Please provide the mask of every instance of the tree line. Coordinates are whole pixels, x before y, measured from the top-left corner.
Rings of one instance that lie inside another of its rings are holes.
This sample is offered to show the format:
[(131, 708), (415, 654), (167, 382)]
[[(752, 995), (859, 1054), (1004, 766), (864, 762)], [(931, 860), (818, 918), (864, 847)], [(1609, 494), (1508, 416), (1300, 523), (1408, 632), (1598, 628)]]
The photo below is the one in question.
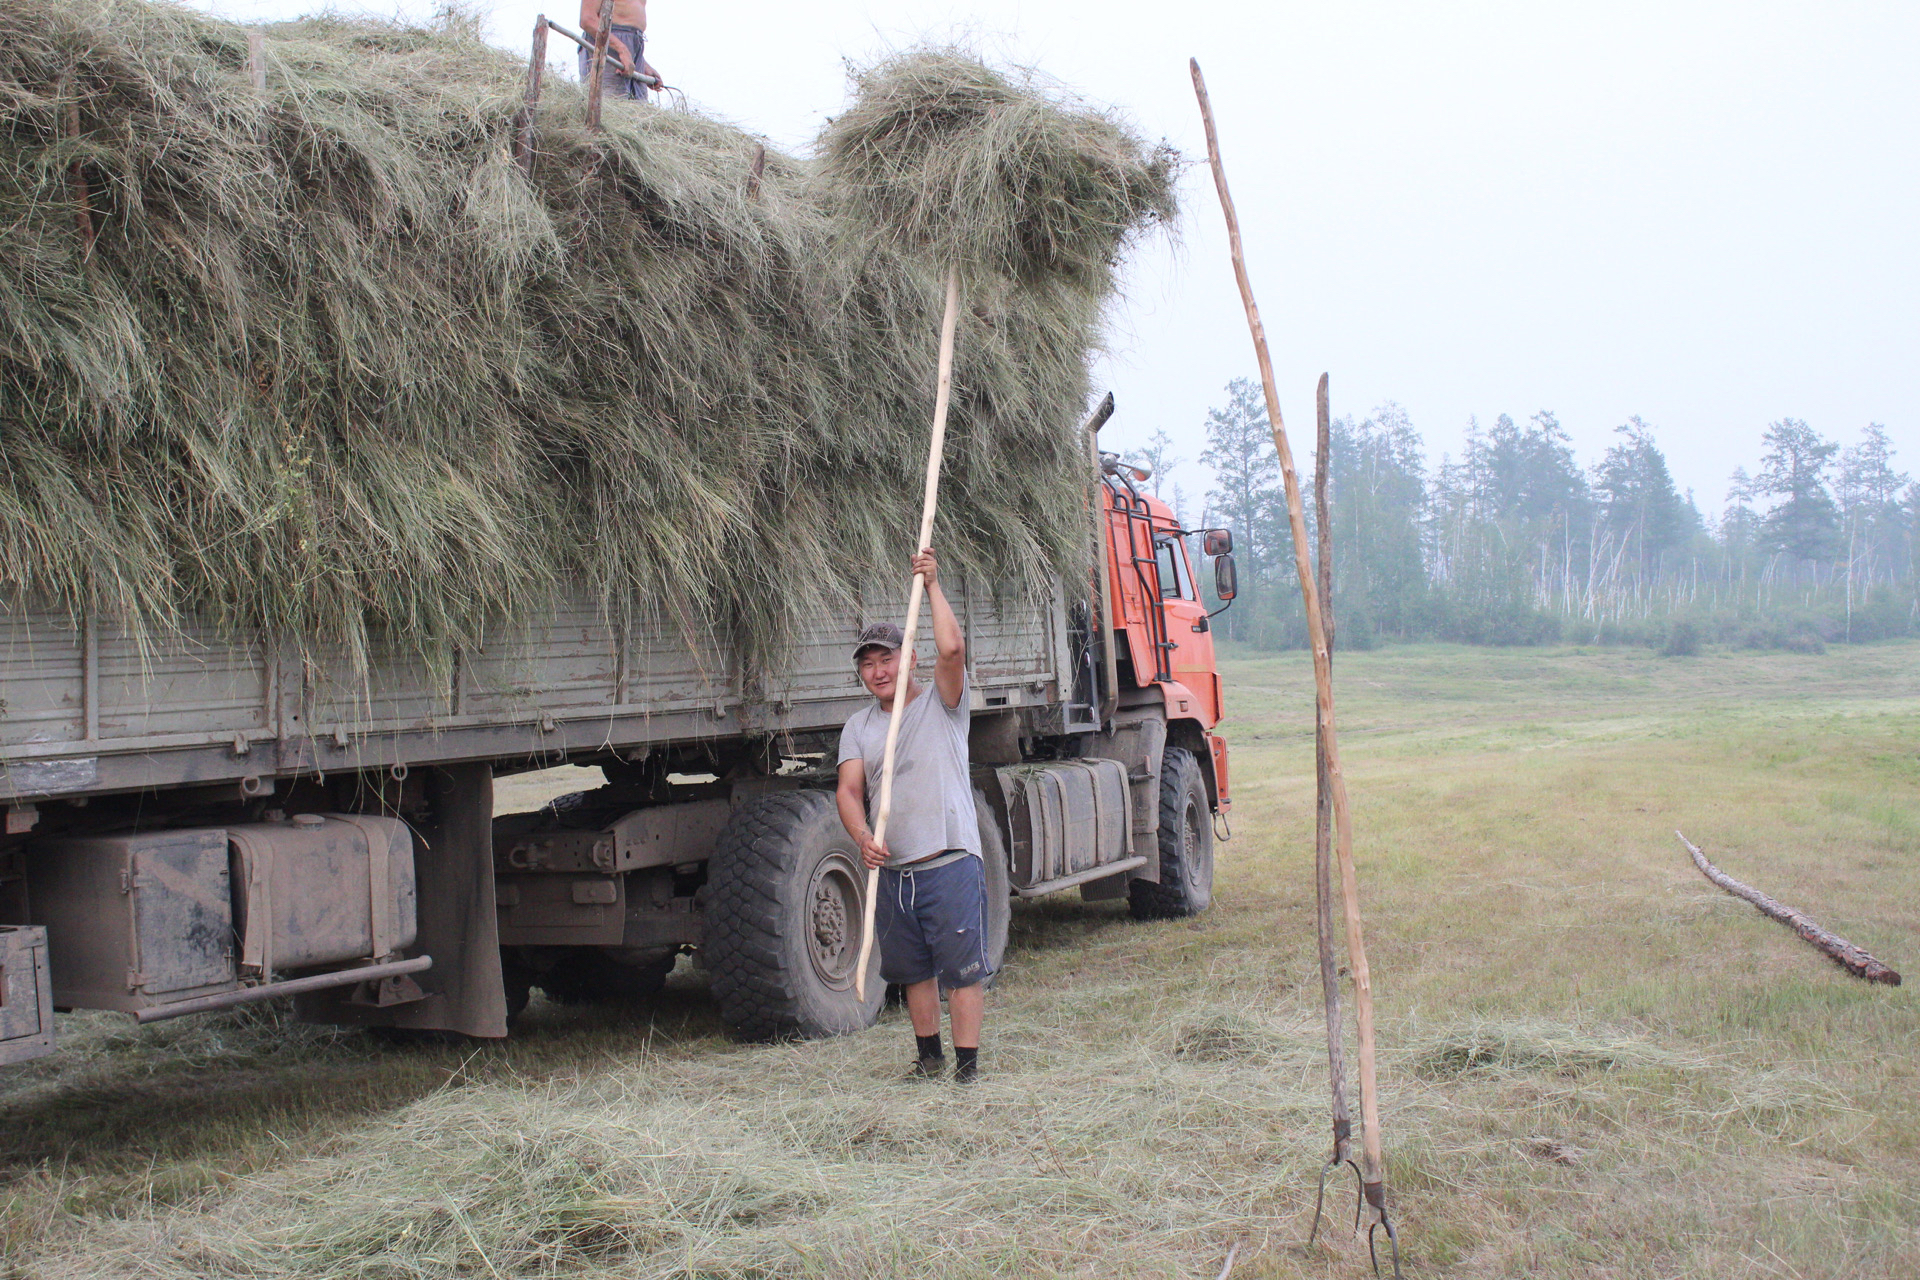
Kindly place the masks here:
[[(1399, 405), (1388, 403), (1362, 419), (1346, 416), (1332, 422), (1329, 483), (1339, 643), (1367, 648), (1383, 640), (1439, 639), (1479, 644), (1644, 643), (1684, 653), (1704, 642), (1799, 650), (1920, 633), (1920, 485), (1894, 468), (1895, 452), (1883, 427), (1872, 423), (1844, 447), (1799, 419), (1782, 419), (1765, 428), (1758, 472), (1733, 471), (1726, 507), (1710, 516), (1676, 486), (1650, 424), (1630, 417), (1599, 460), (1583, 467), (1556, 417), (1543, 409), (1521, 424), (1503, 414), (1489, 426), (1471, 422), (1463, 451), (1430, 468), (1422, 437)], [(1279, 466), (1259, 385), (1244, 377), (1227, 384), (1225, 403), (1209, 411), (1201, 461), (1213, 470), (1200, 525), (1227, 525), (1235, 534), (1241, 596), (1215, 623), (1228, 637), (1268, 649), (1303, 645), (1305, 632)], [(1178, 462), (1162, 432), (1137, 454), (1161, 483)], [(1187, 495), (1170, 485), (1164, 493), (1186, 523)], [(1303, 469), (1312, 450), (1295, 447)]]

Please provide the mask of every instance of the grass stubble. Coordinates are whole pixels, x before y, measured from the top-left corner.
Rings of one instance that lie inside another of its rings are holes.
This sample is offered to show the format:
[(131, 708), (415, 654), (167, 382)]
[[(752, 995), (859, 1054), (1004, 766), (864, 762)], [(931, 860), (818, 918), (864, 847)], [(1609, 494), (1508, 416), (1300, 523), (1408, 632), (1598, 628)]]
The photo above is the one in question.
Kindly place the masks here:
[[(902, 1086), (904, 1018), (842, 1041), (743, 1047), (726, 1042), (690, 965), (655, 1005), (594, 1011), (536, 1004), (520, 1037), (506, 1044), (405, 1050), (257, 1012), (139, 1030), (97, 1014), (62, 1019), (65, 1054), (6, 1077), (0, 1241), (19, 1276), (573, 1276), (1214, 1275), (1238, 1238), (1237, 1276), (1363, 1275), (1366, 1262), (1340, 1230), (1311, 1253), (1301, 1246), (1328, 1125), (1311, 917), (1311, 683), (1304, 655), (1231, 658), (1236, 839), (1222, 850), (1217, 908), (1194, 922), (1137, 926), (1113, 905), (1051, 900), (1017, 911), (1010, 967), (992, 1002), (986, 1078), (973, 1090)], [(1731, 869), (1910, 972), (1920, 928), (1920, 645), (1801, 655), (1714, 654), (1678, 661), (1625, 652), (1398, 649), (1346, 656), (1339, 667), (1366, 908), (1378, 979), (1388, 1180), (1415, 1276), (1895, 1276), (1920, 1274), (1920, 1041), (1910, 991), (1859, 984), (1783, 929), (1701, 881), (1670, 833), (1678, 825)]]

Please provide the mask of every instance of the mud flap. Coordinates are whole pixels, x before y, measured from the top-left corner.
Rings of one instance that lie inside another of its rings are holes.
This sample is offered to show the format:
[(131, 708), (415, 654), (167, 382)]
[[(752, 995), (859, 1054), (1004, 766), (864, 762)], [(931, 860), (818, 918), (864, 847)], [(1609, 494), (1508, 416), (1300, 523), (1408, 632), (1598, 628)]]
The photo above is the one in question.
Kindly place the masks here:
[(419, 936), (409, 952), (433, 956), (433, 968), (417, 976), (425, 998), (386, 1006), (355, 1000), (353, 987), (295, 998), (296, 1015), (304, 1021), (450, 1031), (476, 1037), (499, 1038), (507, 1035), (507, 1005), (500, 963), (491, 843), (493, 795), (492, 767), (482, 762), (432, 768), (427, 780), (434, 818), (432, 824), (416, 831), (415, 864)]

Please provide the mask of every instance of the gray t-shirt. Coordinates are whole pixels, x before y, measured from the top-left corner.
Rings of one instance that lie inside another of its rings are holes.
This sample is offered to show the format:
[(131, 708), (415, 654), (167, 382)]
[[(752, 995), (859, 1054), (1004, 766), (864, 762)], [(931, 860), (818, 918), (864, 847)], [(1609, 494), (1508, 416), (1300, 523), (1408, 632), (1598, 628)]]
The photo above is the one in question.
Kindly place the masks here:
[[(978, 857), (982, 852), (969, 768), (970, 680), (964, 677), (957, 709), (946, 707), (935, 684), (915, 682), (921, 692), (903, 707), (895, 757), (892, 805), (885, 841), (889, 854), (888, 867), (905, 866), (948, 850), (963, 849)], [(890, 715), (877, 701), (855, 713), (842, 729), (838, 763), (864, 759), (869, 823), (877, 819), (885, 743)]]

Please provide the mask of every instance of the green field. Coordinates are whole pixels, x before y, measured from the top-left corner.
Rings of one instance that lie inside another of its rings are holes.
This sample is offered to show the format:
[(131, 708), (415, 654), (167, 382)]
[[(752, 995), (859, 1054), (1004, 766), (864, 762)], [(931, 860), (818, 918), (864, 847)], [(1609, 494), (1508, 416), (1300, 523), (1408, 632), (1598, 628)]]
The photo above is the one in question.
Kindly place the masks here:
[[(1303, 655), (1229, 657), (1235, 839), (1220, 850), (1217, 908), (1192, 923), (1136, 925), (1116, 906), (1064, 899), (1017, 911), (1007, 974), (990, 1001), (984, 1080), (971, 1090), (897, 1083), (911, 1047), (902, 1013), (843, 1041), (744, 1047), (722, 1038), (698, 970), (685, 962), (658, 1004), (596, 1011), (537, 1004), (507, 1044), (405, 1049), (255, 1013), (137, 1029), (101, 1014), (62, 1018), (65, 1054), (0, 1077), (0, 1248), (17, 1276), (1094, 1276), (1216, 1276), (1237, 1241), (1236, 1276), (1367, 1276), (1366, 1254), (1339, 1230), (1303, 1246), (1328, 1125), (1312, 916), (1310, 671)], [(1379, 1022), (1389, 1186), (1413, 1276), (1905, 1277), (1920, 1275), (1920, 1023), (1912, 987), (1868, 986), (1698, 876), (1672, 832), (1679, 827), (1727, 871), (1814, 917), (1920, 982), (1920, 643), (1795, 654), (1407, 648), (1341, 656), (1338, 687)]]

